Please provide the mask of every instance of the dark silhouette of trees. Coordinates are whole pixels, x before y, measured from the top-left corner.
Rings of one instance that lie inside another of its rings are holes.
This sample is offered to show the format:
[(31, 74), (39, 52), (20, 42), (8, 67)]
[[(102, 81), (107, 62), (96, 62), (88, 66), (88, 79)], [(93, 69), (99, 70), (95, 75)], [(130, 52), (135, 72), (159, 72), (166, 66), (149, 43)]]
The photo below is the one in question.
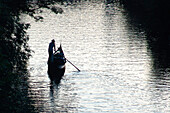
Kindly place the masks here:
[[(46, 8), (50, 9), (52, 8), (52, 4), (59, 1), (60, 0), (0, 0), (0, 112), (35, 112), (35, 108), (30, 104), (34, 102), (32, 101), (28, 98), (28, 86), (27, 82), (25, 82), (27, 79), (27, 62), (29, 58), (31, 55), (31, 51), (28, 44), (29, 37), (26, 32), (30, 25), (26, 23), (21, 22), (20, 16), (21, 12), (29, 15), (37, 21), (43, 19), (41, 16), (36, 16), (35, 14), (41, 12), (40, 8)], [(53, 6), (53, 10), (55, 10), (55, 13), (59, 13), (55, 9)]]
[[(47, 8), (52, 10), (53, 12), (58, 13), (58, 12), (57, 8), (49, 6), (57, 2), (59, 2), (59, 0), (1, 0), (0, 3), (0, 51), (0, 69), (1, 77), (7, 75), (9, 75), (11, 73), (18, 72), (23, 69), (24, 69), (26, 65), (25, 65), (27, 61), (29, 58), (31, 50), (30, 50), (28, 45), (27, 43), (29, 39), (28, 35), (26, 34), (26, 30), (28, 29), (30, 25), (25, 23), (21, 23), (20, 19), (20, 15), (21, 13), (25, 13), (29, 15), (35, 19), (37, 21), (43, 19), (43, 17), (39, 16), (35, 16), (35, 14), (41, 12), (40, 8)], [(62, 11), (60, 8), (60, 13), (62, 13)]]

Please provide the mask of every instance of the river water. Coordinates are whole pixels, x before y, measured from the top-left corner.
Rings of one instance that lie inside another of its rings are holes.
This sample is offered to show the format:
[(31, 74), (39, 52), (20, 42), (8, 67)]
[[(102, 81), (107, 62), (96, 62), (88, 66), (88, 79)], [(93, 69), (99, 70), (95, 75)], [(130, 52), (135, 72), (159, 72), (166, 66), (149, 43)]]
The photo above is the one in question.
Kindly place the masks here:
[[(65, 11), (61, 14), (55, 14), (49, 10), (43, 9), (43, 13), (40, 14), (45, 18), (42, 22), (36, 22), (28, 16), (26, 20), (31, 23), (31, 27), (28, 31), (30, 38), (29, 44), (32, 50), (35, 50), (30, 59), (28, 69), (30, 73), (28, 82), (29, 84), (29, 97), (34, 101), (33, 105), (37, 108), (37, 112), (78, 112), (93, 113), (98, 112), (123, 113), (134, 113), (132, 112), (141, 113), (166, 113), (170, 112), (170, 68), (162, 69), (163, 68), (156, 69), (153, 67), (154, 59), (148, 45), (145, 32), (131, 25), (128, 21), (128, 16), (122, 7), (117, 4), (113, 5), (106, 5), (102, 2), (90, 2), (86, 1), (71, 5), (57, 5)], [(48, 46), (51, 39), (56, 39), (56, 46), (62, 45), (66, 57), (82, 71), (78, 73), (75, 68), (67, 62), (66, 65), (66, 71), (59, 85), (50, 85), (50, 80), (47, 73)]]

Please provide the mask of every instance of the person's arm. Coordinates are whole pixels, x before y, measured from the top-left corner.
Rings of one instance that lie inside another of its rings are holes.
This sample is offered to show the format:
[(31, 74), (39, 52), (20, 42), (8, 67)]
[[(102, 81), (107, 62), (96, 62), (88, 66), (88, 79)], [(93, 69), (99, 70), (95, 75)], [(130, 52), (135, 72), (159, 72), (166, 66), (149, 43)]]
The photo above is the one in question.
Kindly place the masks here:
[(54, 44), (54, 51), (56, 51), (55, 42)]

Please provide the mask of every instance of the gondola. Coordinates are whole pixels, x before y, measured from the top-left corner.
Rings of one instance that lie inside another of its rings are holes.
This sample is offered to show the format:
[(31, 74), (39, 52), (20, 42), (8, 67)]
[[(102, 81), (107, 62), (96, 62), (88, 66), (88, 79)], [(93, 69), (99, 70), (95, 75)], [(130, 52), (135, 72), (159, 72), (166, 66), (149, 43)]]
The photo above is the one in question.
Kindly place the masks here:
[(48, 60), (48, 74), (51, 81), (52, 83), (53, 81), (58, 84), (62, 78), (63, 74), (64, 76), (65, 70), (65, 65), (66, 61), (63, 50), (62, 49), (61, 44), (60, 46), (56, 52), (55, 52), (53, 56), (53, 60), (52, 61), (50, 57)]

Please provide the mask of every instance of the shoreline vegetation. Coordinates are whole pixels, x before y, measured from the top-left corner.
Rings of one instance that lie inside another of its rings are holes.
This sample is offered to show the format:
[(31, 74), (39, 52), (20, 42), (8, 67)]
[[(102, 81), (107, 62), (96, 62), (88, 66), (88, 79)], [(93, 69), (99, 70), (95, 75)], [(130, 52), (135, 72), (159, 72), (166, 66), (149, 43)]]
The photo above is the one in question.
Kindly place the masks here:
[(25, 68), (27, 61), (31, 55), (31, 51), (28, 44), (29, 37), (26, 32), (26, 31), (30, 26), (30, 24), (20, 22), (20, 14), (23, 13), (27, 14), (34, 18), (36, 22), (37, 21), (39, 21), (44, 18), (40, 16), (36, 16), (34, 15), (41, 12), (40, 8), (46, 8), (50, 9), (55, 13), (61, 13), (63, 12), (61, 8), (55, 7), (51, 7), (48, 5), (56, 3), (54, 1), (52, 2), (48, 2), (48, 0), (46, 0), (45, 4), (42, 0), (36, 3), (31, 3), (30, 1), (32, 0), (1, 0), (0, 3), (0, 20), (1, 18), (0, 25), (0, 51), (0, 62), (1, 60), (0, 69), (1, 77), (11, 73), (11, 74), (16, 72), (17, 73), (21, 70)]
[(30, 26), (30, 24), (25, 23), (21, 23), (20, 14), (24, 13), (29, 15), (37, 21), (39, 21), (43, 19), (43, 17), (39, 16), (34, 16), (38, 13), (41, 13), (41, 8), (47, 8), (51, 10), (55, 13), (62, 13), (62, 12), (61, 8), (56, 8), (53, 6), (56, 2), (60, 2), (60, 0), (36, 0), (38, 1), (32, 0), (0, 0), (0, 54), (0, 100), (1, 98), (0, 105), (0, 111), (3, 112), (34, 112), (38, 109), (33, 106), (34, 102), (28, 97), (29, 92), (28, 89), (28, 83), (27, 81), (29, 74), (27, 71), (27, 62), (30, 56), (32, 51), (30, 49), (28, 43), (29, 37), (26, 32), (26, 31)]

